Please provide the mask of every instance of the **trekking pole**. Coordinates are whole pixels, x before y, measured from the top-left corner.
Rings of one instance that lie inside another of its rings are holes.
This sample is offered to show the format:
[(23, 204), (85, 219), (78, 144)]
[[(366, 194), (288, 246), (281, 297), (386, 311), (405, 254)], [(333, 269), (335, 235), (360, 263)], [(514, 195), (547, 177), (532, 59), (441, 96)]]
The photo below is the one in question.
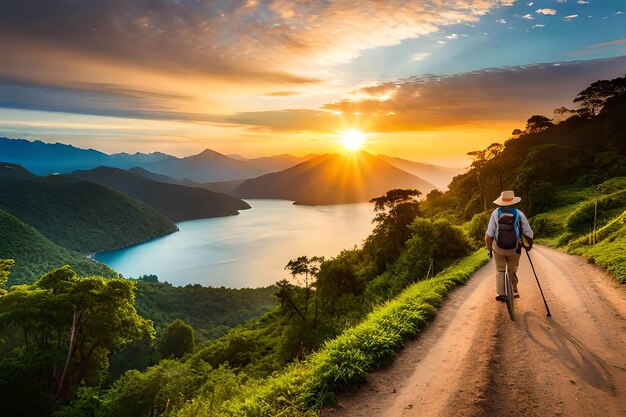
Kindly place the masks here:
[(551, 314), (547, 303), (545, 298), (539, 281), (533, 264), (531, 258), (530, 258), (528, 249), (525, 246), (525, 251), (527, 255), (529, 261), (535, 277), (545, 306), (547, 311), (547, 317), (551, 317)]

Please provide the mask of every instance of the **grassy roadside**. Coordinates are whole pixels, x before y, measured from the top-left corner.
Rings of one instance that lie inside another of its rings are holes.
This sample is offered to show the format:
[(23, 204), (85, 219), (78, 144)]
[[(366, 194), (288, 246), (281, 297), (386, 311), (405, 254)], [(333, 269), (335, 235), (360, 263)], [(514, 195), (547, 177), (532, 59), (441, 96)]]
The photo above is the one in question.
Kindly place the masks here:
[[(562, 203), (549, 211), (536, 215), (530, 220), (536, 235), (541, 236), (538, 242), (564, 251), (568, 253), (583, 256), (593, 263), (603, 268), (620, 283), (626, 283), (626, 177), (617, 177), (593, 187), (583, 187), (569, 186), (559, 190), (557, 200)], [(592, 233), (596, 200), (598, 205), (596, 239), (594, 244)]]
[(226, 416), (315, 416), (323, 405), (335, 402), (338, 391), (364, 382), (369, 372), (390, 362), (406, 341), (418, 335), (423, 327), (435, 316), (437, 308), (452, 288), (466, 282), (473, 273), (488, 260), (483, 250), (479, 250), (445, 270), (433, 278), (415, 283), (408, 287), (395, 299), (377, 308), (359, 325), (346, 331), (340, 336), (326, 343), (324, 347), (301, 362), (297, 362), (269, 378), (245, 384), (236, 396), (221, 404), (215, 404), (213, 400), (201, 395), (185, 406), (176, 414), (181, 417), (201, 415)]

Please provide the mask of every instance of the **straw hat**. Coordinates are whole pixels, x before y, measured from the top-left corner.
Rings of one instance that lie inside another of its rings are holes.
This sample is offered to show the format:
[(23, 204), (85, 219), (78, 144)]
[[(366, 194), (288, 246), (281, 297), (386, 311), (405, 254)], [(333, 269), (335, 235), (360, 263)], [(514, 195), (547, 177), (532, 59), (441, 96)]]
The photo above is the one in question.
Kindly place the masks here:
[(499, 206), (508, 206), (516, 204), (520, 202), (522, 197), (518, 197), (514, 195), (514, 191), (502, 191), (501, 195), (497, 199), (493, 201), (493, 203)]

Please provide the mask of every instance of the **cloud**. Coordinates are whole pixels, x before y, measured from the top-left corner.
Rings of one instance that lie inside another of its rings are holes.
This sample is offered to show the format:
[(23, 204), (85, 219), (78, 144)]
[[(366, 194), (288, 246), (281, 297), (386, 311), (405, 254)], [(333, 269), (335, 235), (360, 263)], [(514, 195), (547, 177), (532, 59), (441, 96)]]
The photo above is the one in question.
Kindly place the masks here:
[(506, 19), (498, 19), (497, 21), (496, 19), (496, 23), (502, 24), (506, 24), (507, 23)]
[(412, 60), (417, 61), (418, 61), (422, 60), (431, 55), (430, 53), (426, 52), (419, 52), (412, 55)]
[[(25, 0), (5, 3), (0, 18), (0, 36), (15, 47), (6, 52), (10, 63), (20, 56), (20, 62), (28, 61), (22, 57), (47, 48), (60, 55), (70, 55), (81, 60), (105, 61), (116, 66), (149, 68), (156, 71), (202, 74), (207, 77), (263, 79), (284, 82), (315, 79), (320, 70), (358, 57), (365, 49), (395, 45), (404, 40), (435, 32), (442, 26), (464, 22), (473, 22), (499, 3), (495, 0), (469, 0), (409, 2), (394, 0), (381, 3), (375, 0), (366, 0), (356, 3), (339, 1), (301, 2), (282, 0), (209, 2), (154, 0), (94, 0), (70, 3), (66, 0)], [(38, 77), (50, 72), (52, 66), (40, 59)], [(3, 74), (17, 75), (21, 70), (11, 65), (3, 65)], [(71, 62), (55, 62), (55, 67), (73, 68)]]
[(532, 7), (534, 4), (534, 2), (530, 2), (526, 5), (529, 7)]
[(524, 19), (527, 20), (534, 20), (534, 18), (532, 14), (527, 14), (521, 17)]
[(459, 38), (458, 34), (454, 33), (445, 37), (447, 38), (445, 39), (454, 40), (455, 40)]
[(542, 28), (546, 26), (547, 25), (541, 24), (535, 24), (531, 27), (534, 29), (535, 28)]
[(619, 11), (614, 14), (616, 15), (622, 15), (625, 13), (623, 11)]
[(567, 2), (567, 0), (557, 0), (557, 3), (562, 4)]
[(585, 5), (589, 4), (589, 2), (585, 0), (578, 0), (577, 3), (581, 5)]
[(293, 91), (274, 91), (276, 92), (271, 92), (263, 94), (263, 96), (268, 97), (286, 97), (299, 95), (300, 93)]
[[(15, 105), (8, 98), (0, 97), (1, 106), (37, 106), (33, 96), (19, 97), (18, 85), (33, 89), (46, 88), (68, 99), (57, 104), (59, 108), (86, 106), (80, 112), (138, 112), (191, 113), (234, 112), (240, 110), (256, 99), (287, 91), (302, 95), (319, 95), (321, 91), (344, 90), (350, 87), (349, 74), (337, 72), (336, 66), (353, 60), (369, 49), (398, 45), (404, 41), (440, 31), (443, 27), (456, 24), (475, 23), (492, 9), (503, 4), (497, 0), (427, 0), (418, 2), (365, 0), (357, 2), (340, 1), (242, 0), (217, 1), (183, 0), (99, 0), (81, 1), (59, 0), (22, 0), (14, 2), (2, 1), (0, 17), (0, 40), (12, 48), (2, 48), (0, 75), (8, 80), (20, 79), (11, 92)], [(119, 94), (123, 90), (153, 93), (140, 99)], [(109, 87), (93, 92), (93, 84), (105, 79)], [(54, 107), (54, 103), (47, 103), (40, 108)], [(119, 97), (119, 107), (112, 103)]]
[(567, 54), (572, 56), (591, 55), (589, 54), (605, 53), (609, 50), (612, 50), (626, 54), (626, 38), (595, 44), (589, 46), (583, 49), (572, 51)]
[(568, 15), (563, 18), (564, 21), (569, 21), (577, 18), (579, 16), (576, 14), (571, 14), (573, 15)]
[(543, 8), (541, 9), (537, 9), (536, 12), (540, 14), (547, 15), (555, 15), (557, 14), (557, 10), (548, 8)]
[(344, 100), (328, 104), (318, 111), (249, 112), (226, 117), (223, 121), (249, 124), (277, 131), (303, 130), (329, 132), (338, 129), (343, 121), (349, 123), (357, 112), (361, 125), (367, 125), (366, 130), (373, 132), (389, 132), (416, 131), (443, 128), (467, 124), (483, 124), (491, 122), (514, 121), (524, 120), (532, 114), (542, 114), (551, 115), (553, 109), (565, 105), (570, 105), (574, 95), (598, 79), (608, 79), (623, 75), (626, 56), (611, 59), (528, 65), (519, 67), (497, 68), (449, 76), (426, 76), (379, 84), (355, 93), (366, 98), (359, 100)]

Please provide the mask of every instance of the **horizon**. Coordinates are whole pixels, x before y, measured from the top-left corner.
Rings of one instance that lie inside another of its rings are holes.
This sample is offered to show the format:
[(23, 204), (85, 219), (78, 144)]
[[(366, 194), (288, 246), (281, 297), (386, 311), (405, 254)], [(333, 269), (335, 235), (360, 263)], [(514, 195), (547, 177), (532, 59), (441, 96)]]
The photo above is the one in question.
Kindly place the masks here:
[[(58, 141), (54, 142), (48, 142), (42, 139), (32, 139), (20, 138), (0, 137), (0, 139), (17, 140), (24, 140), (30, 142), (41, 142), (47, 145), (63, 145), (72, 147), (83, 150), (90, 150), (100, 152), (109, 155), (123, 154), (128, 155), (142, 154), (146, 155), (155, 154), (162, 154), (171, 157), (175, 157), (181, 159), (196, 156), (206, 151), (214, 152), (231, 159), (238, 160), (239, 157), (245, 160), (251, 160), (263, 158), (268, 158), (285, 156), (290, 157), (304, 158), (309, 156), (313, 158), (326, 155), (340, 155), (347, 152), (341, 149), (334, 152), (316, 153), (294, 154), (283, 153), (279, 154), (271, 154), (252, 157), (248, 157), (244, 155), (231, 153), (225, 153), (212, 148), (205, 148), (196, 153), (179, 155), (174, 155), (158, 150), (143, 152), (138, 151), (134, 152), (121, 151), (110, 153), (93, 147), (87, 148), (68, 143)], [(390, 155), (377, 153), (373, 153), (364, 148), (352, 152), (365, 152), (378, 157), (382, 157), (395, 158), (421, 164), (437, 166), (442, 168), (457, 169), (465, 169), (470, 165), (461, 166), (434, 164), (417, 160), (409, 159), (394, 155)]]
[(0, 37), (16, 47), (2, 51), (4, 63), (0, 68), (0, 136), (56, 142), (113, 153), (161, 152), (183, 158), (206, 149), (253, 158), (279, 154), (302, 155), (340, 152), (342, 130), (360, 131), (366, 139), (363, 147), (370, 152), (444, 166), (467, 166), (471, 160), (466, 153), (505, 140), (533, 114), (552, 116), (553, 108), (571, 107), (574, 96), (597, 79), (611, 79), (626, 74), (625, 3), (619, 2), (548, 0), (543, 1), (481, 0), (442, 3), (434, 0), (412, 4), (367, 1), (350, 6), (342, 2), (234, 1), (223, 4), (159, 3), (154, 4), (94, 1), (70, 8), (61, 0), (35, 0), (6, 5), (0, 12)]

